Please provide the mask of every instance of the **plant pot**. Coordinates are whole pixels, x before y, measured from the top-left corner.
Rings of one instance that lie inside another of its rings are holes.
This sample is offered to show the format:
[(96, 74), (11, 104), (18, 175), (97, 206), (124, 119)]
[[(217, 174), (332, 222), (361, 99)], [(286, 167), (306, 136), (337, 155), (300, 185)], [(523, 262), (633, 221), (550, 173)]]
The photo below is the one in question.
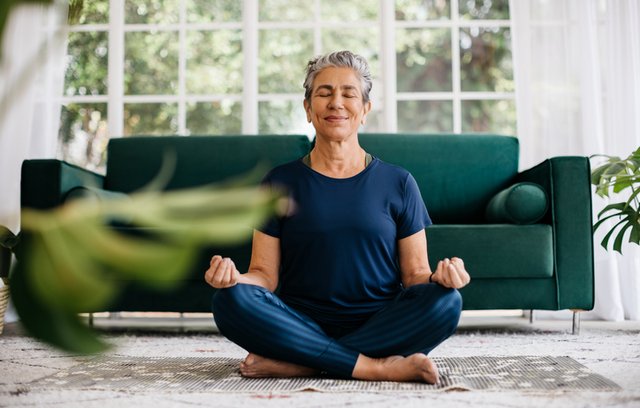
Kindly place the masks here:
[(5, 313), (8, 305), (9, 297), (9, 288), (8, 284), (9, 282), (8, 277), (11, 264), (12, 253), (10, 249), (2, 247), (0, 247), (0, 277), (2, 280), (3, 284), (0, 288), (0, 335), (3, 331)]

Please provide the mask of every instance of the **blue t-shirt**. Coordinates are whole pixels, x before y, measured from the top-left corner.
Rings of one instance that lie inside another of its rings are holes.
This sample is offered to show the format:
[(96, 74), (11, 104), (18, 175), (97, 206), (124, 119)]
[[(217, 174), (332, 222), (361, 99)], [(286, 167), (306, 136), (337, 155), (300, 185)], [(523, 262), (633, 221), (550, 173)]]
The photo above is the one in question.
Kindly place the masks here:
[(307, 314), (319, 323), (348, 328), (358, 326), (397, 295), (402, 288), (397, 256), (397, 241), (424, 229), (431, 222), (416, 182), (410, 173), (402, 168), (374, 158), (364, 171), (350, 178), (338, 179), (327, 177), (313, 170), (299, 160), (275, 168), (265, 178), (264, 183), (285, 188), (289, 195), (290, 207), (286, 215), (273, 219), (259, 230), (280, 240), (281, 260), (279, 297), (289, 305)]

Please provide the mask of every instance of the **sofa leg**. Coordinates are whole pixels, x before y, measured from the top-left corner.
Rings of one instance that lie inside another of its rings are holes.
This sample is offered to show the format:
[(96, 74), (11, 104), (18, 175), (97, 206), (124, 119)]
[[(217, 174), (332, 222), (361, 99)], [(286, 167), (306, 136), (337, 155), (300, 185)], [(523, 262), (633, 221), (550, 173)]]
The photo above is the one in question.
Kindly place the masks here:
[(577, 335), (579, 335), (580, 331), (580, 310), (573, 310), (573, 311), (572, 334)]
[(532, 309), (530, 309), (529, 322), (531, 324), (533, 323), (535, 319), (534, 318), (534, 310)]
[(88, 320), (88, 325), (91, 327), (95, 326), (94, 325), (94, 315), (93, 313), (89, 313)]

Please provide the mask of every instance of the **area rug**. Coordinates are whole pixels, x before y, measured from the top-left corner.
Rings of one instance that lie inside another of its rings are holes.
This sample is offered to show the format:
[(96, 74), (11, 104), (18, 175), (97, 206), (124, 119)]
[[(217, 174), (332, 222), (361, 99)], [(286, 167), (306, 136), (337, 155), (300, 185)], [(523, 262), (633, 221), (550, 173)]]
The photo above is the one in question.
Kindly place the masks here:
[(181, 392), (193, 391), (220, 392), (290, 392), (310, 390), (326, 392), (430, 391), (457, 390), (586, 390), (611, 391), (621, 389), (617, 384), (595, 373), (569, 357), (529, 356), (507, 357), (432, 357), (440, 371), (440, 381), (434, 385), (415, 383), (373, 382), (327, 378), (251, 379), (241, 377), (238, 371), (239, 359), (229, 358), (151, 358), (118, 356), (96, 358), (38, 380), (31, 384), (34, 388), (76, 389)]

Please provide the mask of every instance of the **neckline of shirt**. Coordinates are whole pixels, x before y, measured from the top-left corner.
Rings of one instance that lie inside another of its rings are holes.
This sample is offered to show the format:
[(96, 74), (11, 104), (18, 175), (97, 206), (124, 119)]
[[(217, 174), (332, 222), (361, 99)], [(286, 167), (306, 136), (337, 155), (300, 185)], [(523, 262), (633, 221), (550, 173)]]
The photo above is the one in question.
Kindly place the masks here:
[(340, 183), (348, 182), (356, 180), (362, 177), (373, 168), (377, 166), (379, 162), (378, 158), (372, 155), (372, 160), (369, 165), (365, 167), (362, 171), (350, 177), (342, 178), (336, 178), (325, 175), (315, 170), (308, 166), (303, 162), (303, 158), (298, 159), (298, 164), (300, 165), (312, 174), (325, 180), (333, 182)]

